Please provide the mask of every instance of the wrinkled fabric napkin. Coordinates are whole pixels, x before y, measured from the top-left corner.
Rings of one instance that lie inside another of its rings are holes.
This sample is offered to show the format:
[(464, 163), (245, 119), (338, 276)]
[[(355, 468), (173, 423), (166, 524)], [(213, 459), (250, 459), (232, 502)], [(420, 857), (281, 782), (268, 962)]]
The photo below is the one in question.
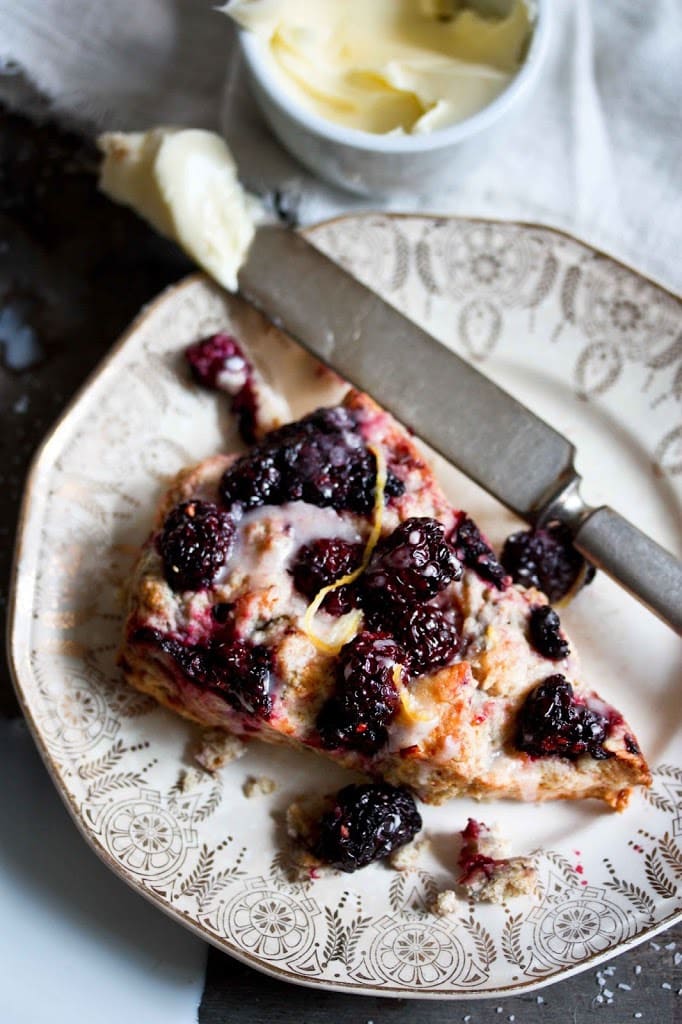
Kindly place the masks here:
[[(510, 137), (484, 164), (441, 194), (400, 199), (400, 209), (531, 221), (562, 228), (674, 289), (682, 292), (682, 188), (682, 2), (674, 0), (551, 0), (552, 36), (548, 59), (538, 86)], [(360, 200), (319, 182), (299, 166), (269, 134), (247, 92), (235, 31), (227, 18), (204, 0), (0, 0), (0, 101), (26, 113), (50, 112), (90, 130), (141, 128), (165, 122), (222, 129), (233, 149), (244, 181), (257, 192), (280, 192), (280, 199), (304, 225), (346, 211), (395, 208), (390, 202)]]

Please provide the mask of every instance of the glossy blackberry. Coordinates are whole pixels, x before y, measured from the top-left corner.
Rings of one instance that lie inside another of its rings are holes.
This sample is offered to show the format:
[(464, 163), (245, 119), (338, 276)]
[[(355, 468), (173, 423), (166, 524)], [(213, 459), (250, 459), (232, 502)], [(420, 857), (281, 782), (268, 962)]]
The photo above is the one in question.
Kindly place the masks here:
[(509, 582), (505, 570), (498, 560), (493, 550), (483, 536), (475, 523), (465, 513), (461, 513), (457, 525), (450, 538), (451, 543), (459, 560), (469, 568), (473, 570), (484, 580), (492, 584), (496, 589), (501, 591), (505, 589)]
[(515, 583), (528, 587), (535, 587), (543, 591), (551, 602), (557, 602), (567, 595), (576, 585), (584, 572), (583, 586), (591, 582), (595, 574), (595, 569), (587, 563), (573, 546), (570, 532), (563, 524), (555, 523), (541, 529), (520, 531), (509, 536), (505, 542), (501, 558), (503, 564)]
[(167, 517), (158, 544), (163, 563), (164, 577), (174, 591), (199, 590), (209, 587), (229, 556), (234, 538), (235, 524), (230, 515), (212, 503), (193, 500), (177, 505)]
[(335, 678), (336, 686), (334, 694), (322, 707), (316, 723), (323, 747), (330, 749), (340, 747), (351, 748), (371, 756), (384, 745), (388, 738), (387, 726), (397, 709), (399, 698), (395, 678), (395, 666), (406, 663), (406, 655), (390, 634), (362, 632), (343, 648), (336, 664)]
[(568, 656), (570, 652), (569, 644), (562, 636), (559, 616), (549, 605), (532, 607), (529, 622), (529, 637), (531, 644), (536, 651), (545, 657), (552, 660), (560, 660)]
[(363, 600), (369, 608), (390, 613), (389, 608), (399, 610), (428, 600), (461, 576), (461, 568), (452, 549), (446, 541), (442, 524), (433, 518), (409, 518), (401, 523), (392, 534), (379, 544), (362, 579)]
[[(368, 514), (373, 506), (376, 481), (376, 461), (357, 431), (351, 412), (340, 406), (328, 409), (321, 409), (296, 422), (269, 433), (264, 440), (226, 471), (221, 486), (223, 499), (228, 505), (237, 500), (246, 507), (300, 500), (317, 506)], [(402, 493), (404, 487), (394, 475), (389, 474), (386, 491), (388, 497)], [(260, 468), (264, 463), (267, 467), (264, 487), (262, 483), (263, 472)]]
[(213, 660), (211, 648), (206, 645), (193, 645), (184, 643), (155, 629), (147, 627), (143, 627), (134, 631), (129, 639), (135, 644), (142, 644), (159, 650), (171, 658), (191, 682), (203, 688), (209, 688), (213, 677)]
[(274, 674), (269, 650), (261, 646), (255, 646), (243, 641), (224, 643), (188, 644), (150, 628), (144, 627), (133, 632), (130, 642), (148, 645), (161, 651), (174, 661), (189, 682), (203, 689), (219, 695), (238, 711), (252, 716), (266, 719), (270, 717), (273, 707)]
[(265, 505), (279, 505), (286, 500), (281, 471), (272, 455), (266, 452), (260, 453), (258, 448), (253, 453), (249, 453), (237, 460), (223, 475), (220, 487), (222, 500), (228, 507), (239, 506), (245, 510)]
[[(295, 555), (292, 571), (295, 587), (311, 601), (320, 590), (354, 571), (361, 563), (364, 545), (346, 541), (340, 538), (321, 538), (308, 545), (302, 546)], [(357, 589), (345, 585), (327, 595), (321, 607), (331, 615), (343, 615), (357, 604)]]
[(267, 647), (240, 641), (235, 641), (227, 645), (218, 645), (214, 652), (214, 672), (211, 689), (220, 695), (236, 710), (258, 717), (266, 719), (270, 717), (273, 707), (272, 693), (274, 686), (274, 676), (271, 653)]
[(333, 808), (322, 816), (319, 827), (319, 837), (313, 849), (314, 854), (323, 862), (345, 872), (352, 872), (376, 860), (384, 858), (413, 839), (422, 827), (422, 820), (412, 796), (404, 787), (394, 787), (386, 783), (347, 786), (337, 794)]
[(404, 612), (397, 622), (395, 628), (396, 637), (408, 655), (412, 674), (417, 675), (432, 671), (447, 664), (458, 651), (461, 639), (453, 618), (441, 610), (425, 605), (416, 605)]
[(575, 760), (586, 753), (598, 760), (606, 759), (614, 755), (602, 747), (608, 733), (609, 724), (606, 718), (575, 699), (572, 686), (561, 674), (555, 674), (547, 678), (528, 695), (519, 713), (516, 743), (518, 749), (536, 757), (553, 756)]

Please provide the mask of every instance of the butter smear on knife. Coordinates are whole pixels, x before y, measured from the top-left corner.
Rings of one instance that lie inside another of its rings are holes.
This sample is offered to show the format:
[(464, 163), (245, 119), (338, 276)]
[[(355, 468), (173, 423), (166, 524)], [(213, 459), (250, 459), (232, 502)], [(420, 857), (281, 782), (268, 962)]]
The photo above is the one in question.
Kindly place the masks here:
[(178, 243), (195, 261), (229, 291), (237, 289), (237, 274), (253, 238), (255, 226), (262, 217), (262, 208), (258, 200), (244, 190), (238, 179), (236, 165), (226, 144), (217, 134), (202, 130), (174, 128), (158, 128), (142, 133), (105, 133), (99, 137), (98, 144), (104, 156), (100, 172), (100, 189), (112, 199), (130, 207), (162, 234)]

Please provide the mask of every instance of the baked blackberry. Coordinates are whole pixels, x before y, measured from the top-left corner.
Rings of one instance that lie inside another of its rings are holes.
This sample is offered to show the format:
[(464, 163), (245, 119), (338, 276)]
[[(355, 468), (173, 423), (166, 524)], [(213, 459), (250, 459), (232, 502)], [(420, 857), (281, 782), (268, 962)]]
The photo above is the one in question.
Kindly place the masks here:
[(202, 689), (218, 694), (236, 710), (252, 716), (267, 719), (271, 715), (273, 706), (274, 675), (270, 652), (267, 648), (240, 641), (188, 644), (146, 626), (133, 632), (131, 639), (132, 643), (148, 645), (163, 652), (176, 664), (188, 681)]
[(498, 590), (504, 590), (509, 582), (505, 569), (498, 560), (493, 550), (481, 533), (479, 529), (472, 519), (464, 513), (460, 513), (458, 523), (449, 539), (459, 560), (469, 568), (473, 570), (484, 580), (490, 583)]
[(515, 583), (528, 587), (535, 587), (543, 591), (552, 603), (558, 602), (578, 586), (586, 586), (593, 580), (596, 571), (573, 546), (570, 531), (562, 523), (552, 523), (542, 529), (519, 531), (509, 536), (505, 542), (501, 557), (503, 565)]
[[(361, 562), (364, 548), (362, 544), (349, 542), (339, 538), (320, 538), (307, 545), (302, 546), (295, 555), (291, 571), (296, 589), (311, 601), (321, 590), (357, 569)], [(358, 599), (357, 587), (343, 586), (327, 595), (321, 607), (330, 614), (337, 616), (344, 614), (357, 605)]]
[(517, 749), (537, 757), (562, 757), (573, 761), (587, 753), (598, 761), (614, 756), (602, 746), (609, 730), (609, 722), (605, 717), (576, 699), (571, 685), (560, 673), (550, 676), (529, 693), (519, 713), (516, 743)]
[(391, 615), (396, 610), (401, 611), (433, 597), (461, 576), (461, 567), (452, 549), (446, 540), (443, 525), (436, 520), (426, 517), (413, 517), (403, 522), (377, 546), (361, 581), (364, 605), (371, 609)]
[(562, 635), (559, 615), (548, 605), (532, 607), (529, 619), (529, 638), (532, 646), (538, 653), (551, 660), (561, 660), (569, 655), (570, 649), (569, 645)]
[(356, 750), (371, 755), (385, 745), (388, 737), (387, 726), (398, 708), (399, 696), (396, 681), (396, 667), (405, 665), (407, 659), (403, 650), (389, 634), (361, 632), (341, 650), (336, 666), (335, 675), (336, 686), (334, 694), (323, 706), (317, 718), (316, 726), (324, 748), (331, 749), (342, 747)]
[[(373, 507), (376, 482), (376, 461), (374, 455), (368, 450), (356, 428), (355, 420), (348, 410), (340, 406), (318, 410), (300, 420), (271, 432), (257, 445), (228, 469), (222, 478), (221, 491), (223, 501), (228, 505), (238, 502), (246, 508), (299, 500), (321, 507), (328, 507), (368, 515)], [(388, 498), (401, 494), (405, 486), (389, 471), (385, 493)]]
[(218, 573), (229, 557), (234, 539), (235, 525), (233, 518), (214, 504), (198, 500), (192, 500), (177, 505), (166, 518), (162, 532), (158, 540), (158, 549), (162, 558), (165, 579), (174, 591), (199, 590), (210, 587)]
[(359, 785), (350, 785), (341, 790), (336, 796), (333, 808), (322, 816), (319, 826), (319, 837), (312, 851), (321, 861), (342, 871), (350, 873), (390, 854), (395, 850), (411, 841), (422, 827), (422, 820), (412, 796), (407, 789), (383, 783)]
[(412, 676), (433, 671), (451, 661), (460, 647), (461, 638), (453, 616), (431, 606), (421, 604), (406, 610), (396, 623), (395, 634), (401, 645), (409, 657)]
[(271, 652), (267, 647), (256, 645), (241, 641), (234, 641), (229, 644), (218, 644), (213, 651), (213, 674), (211, 684), (212, 691), (218, 693), (236, 710), (264, 719), (270, 718), (273, 706), (274, 675)]

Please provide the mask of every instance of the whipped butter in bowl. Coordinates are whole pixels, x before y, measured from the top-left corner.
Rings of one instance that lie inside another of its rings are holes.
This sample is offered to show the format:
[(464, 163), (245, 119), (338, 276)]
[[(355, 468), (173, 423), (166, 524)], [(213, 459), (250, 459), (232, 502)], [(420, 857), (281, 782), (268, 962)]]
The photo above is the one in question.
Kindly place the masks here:
[(384, 193), (399, 190), (426, 192), (457, 181), (458, 169), (453, 163), (456, 146), (459, 169), (473, 162), (474, 152), (485, 135), (487, 145), (495, 141), (494, 129), (519, 102), (536, 75), (544, 49), (547, 0), (314, 0), (233, 0), (223, 9), (241, 26), (241, 40), (256, 99), (276, 135), (304, 163), (329, 180), (361, 193)]

